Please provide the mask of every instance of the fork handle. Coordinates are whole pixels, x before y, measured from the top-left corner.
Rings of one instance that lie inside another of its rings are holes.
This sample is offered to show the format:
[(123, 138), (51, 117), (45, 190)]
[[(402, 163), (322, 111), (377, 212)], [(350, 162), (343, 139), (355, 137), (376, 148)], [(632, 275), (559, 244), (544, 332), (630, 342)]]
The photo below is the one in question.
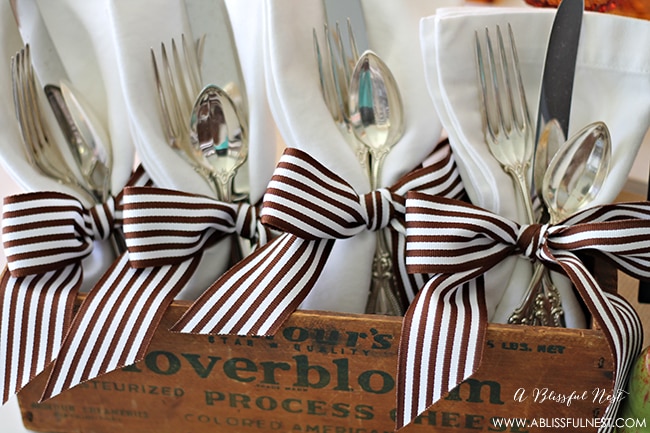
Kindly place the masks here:
[(514, 181), (518, 193), (523, 202), (524, 207), (528, 224), (534, 224), (535, 219), (532, 201), (529, 194), (530, 190), (530, 184), (527, 176), (528, 168), (528, 164), (524, 164), (514, 168), (503, 167), (510, 174)]

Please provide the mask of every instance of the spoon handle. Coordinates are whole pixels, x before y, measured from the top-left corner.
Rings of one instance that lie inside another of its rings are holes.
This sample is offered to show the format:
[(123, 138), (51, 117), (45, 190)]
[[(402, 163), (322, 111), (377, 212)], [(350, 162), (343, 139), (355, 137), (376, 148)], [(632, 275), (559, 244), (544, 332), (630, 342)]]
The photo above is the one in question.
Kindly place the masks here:
[[(221, 177), (217, 172), (213, 172), (208, 175), (210, 176), (219, 200), (223, 202), (230, 203), (233, 197), (233, 190), (234, 172), (228, 173), (227, 174), (221, 173)], [(229, 267), (233, 266), (244, 258), (248, 254), (243, 250), (247, 249), (242, 244), (242, 240), (238, 234), (234, 233), (229, 235), (231, 252), (229, 260)]]
[(371, 280), (371, 285), (366, 310), (366, 314), (380, 314), (394, 316), (400, 316), (404, 314), (404, 310), (400, 298), (396, 292), (397, 285), (395, 279), (392, 256), (385, 235), (385, 230), (376, 231), (377, 240), (377, 244), (373, 261)]

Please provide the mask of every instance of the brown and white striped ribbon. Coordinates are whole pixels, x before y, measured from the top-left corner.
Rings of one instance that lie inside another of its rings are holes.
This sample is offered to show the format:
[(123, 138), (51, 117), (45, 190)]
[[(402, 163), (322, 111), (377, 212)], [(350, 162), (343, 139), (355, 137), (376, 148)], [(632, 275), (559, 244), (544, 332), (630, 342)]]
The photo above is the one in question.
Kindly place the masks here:
[[(465, 193), (448, 144), (441, 144), (436, 150), (437, 158), (434, 163), (409, 173), (392, 188), (384, 188), (360, 195), (344, 180), (303, 151), (291, 148), (285, 150), (265, 194), (261, 219), (264, 224), (285, 233), (228, 271), (195, 302), (174, 326), (173, 330), (186, 333), (211, 334), (268, 335), (275, 333), (285, 320), (300, 304), (315, 284), (321, 273), (336, 240), (352, 237), (365, 230), (375, 231), (388, 227), (392, 228), (396, 253), (403, 252), (403, 236), (404, 194), (411, 189), (422, 189), (432, 194), (460, 197)], [(417, 280), (406, 273), (406, 269), (403, 265), (397, 270), (406, 292), (414, 296)], [(403, 257), (397, 257), (393, 262), (404, 263)]]
[[(120, 212), (116, 207), (121, 195), (87, 210), (75, 197), (55, 192), (33, 192), (6, 197), (3, 204), (2, 239), (7, 265), (0, 278), (0, 359), (3, 363), (0, 372), (0, 390), (3, 403), (43, 370), (56, 356), (71, 319), (74, 301), (83, 280), (81, 261), (92, 252), (94, 239), (107, 239), (118, 226), (121, 219)], [(148, 185), (149, 179), (143, 169), (139, 168), (134, 173), (129, 182), (135, 185)]]
[[(485, 297), (482, 275), (509, 255), (522, 255), (564, 272), (572, 281), (596, 322), (606, 335), (615, 360), (615, 377), (612, 382), (615, 392), (623, 389), (632, 362), (641, 349), (642, 339), (641, 323), (634, 309), (620, 295), (604, 292), (575, 253), (590, 250), (600, 252), (620, 269), (637, 278), (650, 279), (650, 203), (630, 203), (595, 207), (579, 213), (555, 225), (534, 225), (523, 226), (493, 213), (463, 202), (413, 192), (408, 194), (406, 205), (407, 243), (406, 263), (409, 271), (435, 274), (420, 291), (405, 316), (401, 342), (398, 372), (398, 428), (403, 427), (479, 369), (484, 344), (487, 321)], [(610, 417), (616, 414), (619, 401), (610, 404), (604, 416)]]
[(244, 203), (239, 204), (223, 203), (211, 198), (177, 191), (149, 187), (145, 188), (125, 188), (122, 209), (123, 227), (128, 251), (119, 258), (90, 292), (73, 321), (55, 362), (42, 398), (50, 398), (80, 383), (121, 367), (135, 363), (143, 358), (164, 313), (179, 291), (185, 287), (199, 264), (204, 248), (225, 235), (234, 233), (254, 239), (264, 234), (255, 207)]

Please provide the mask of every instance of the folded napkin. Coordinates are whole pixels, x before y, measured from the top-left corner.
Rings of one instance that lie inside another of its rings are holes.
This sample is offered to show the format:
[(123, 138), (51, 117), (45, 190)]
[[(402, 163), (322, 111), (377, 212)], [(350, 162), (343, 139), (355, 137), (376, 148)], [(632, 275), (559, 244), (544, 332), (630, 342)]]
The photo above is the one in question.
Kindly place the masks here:
[[(489, 28), (493, 34), (497, 24), (504, 28), (510, 22), (515, 35), (531, 116), (536, 119), (541, 78), (547, 42), (555, 11), (546, 9), (472, 8), (444, 8), (435, 15), (421, 21), (422, 50), (428, 88), (443, 124), (449, 135), (468, 194), (474, 204), (520, 222), (523, 212), (512, 198), (515, 193), (513, 183), (490, 153), (483, 136), (474, 53), (474, 31)], [(650, 121), (650, 99), (638, 96), (650, 94), (650, 53), (643, 45), (650, 37), (650, 22), (597, 13), (585, 13), (577, 62), (569, 135), (591, 122), (599, 120), (608, 124), (613, 141), (612, 164), (608, 178), (593, 205), (612, 202), (622, 189)], [(530, 277), (530, 266), (522, 259), (511, 259), (486, 276), (490, 288), (504, 287), (503, 291), (495, 290), (488, 299), (488, 308), (493, 321), (504, 321), (521, 299), (521, 294)], [(566, 280), (556, 279), (562, 294), (569, 326), (580, 327), (585, 323), (580, 308)]]
[[(160, 62), (160, 43), (165, 43), (169, 48), (172, 38), (180, 42), (181, 34), (190, 35), (190, 27), (182, 0), (138, 1), (118, 0), (110, 3), (110, 13), (113, 23), (113, 35), (117, 46), (121, 80), (139, 157), (156, 184), (162, 187), (209, 196), (215, 196), (204, 179), (170, 147), (165, 136), (159, 112), (156, 87), (150, 52), (153, 47)], [(238, 49), (248, 97), (249, 116), (249, 153), (248, 157), (250, 198), (251, 203), (257, 202), (261, 197), (271, 176), (275, 163), (276, 145), (274, 124), (268, 108), (262, 62), (262, 46), (258, 34), (249, 30), (262, 28), (262, 8), (258, 7), (251, 1), (232, 1), (227, 4)], [(178, 298), (193, 299), (219, 275), (227, 266), (229, 255), (228, 240), (204, 252), (207, 256), (192, 280)], [(207, 84), (209, 77), (202, 77)]]
[[(127, 115), (121, 96), (120, 84), (116, 79), (115, 49), (104, 36), (110, 24), (99, 18), (103, 15), (94, 8), (103, 8), (96, 2), (87, 4), (85, 13), (80, 16), (80, 11), (67, 6), (81, 5), (78, 1), (64, 3), (41, 2), (43, 17), (54, 43), (67, 70), (70, 81), (88, 103), (107, 129), (113, 150), (113, 169), (111, 175), (111, 186), (114, 194), (118, 193), (128, 180), (134, 164), (134, 150), (130, 137)], [(56, 191), (74, 195), (88, 207), (92, 204), (74, 190), (42, 174), (29, 164), (23, 145), (14, 111), (11, 77), (11, 69), (8, 65), (0, 70), (0, 158), (5, 169), (22, 188), (29, 191)], [(0, 54), (5, 59), (10, 59), (23, 45), (10, 5), (6, 3), (0, 6), (0, 16), (3, 32), (0, 45)], [(84, 281), (83, 290), (90, 289), (114, 258), (107, 243), (96, 242), (93, 254), (84, 260)], [(69, 164), (74, 167), (72, 156), (62, 138), (57, 126), (52, 126), (51, 134), (56, 137)], [(41, 107), (50, 120), (54, 120), (43, 98)], [(81, 21), (97, 17), (91, 22)]]
[[(266, 74), (270, 106), (282, 137), (287, 145), (306, 151), (324, 165), (337, 173), (360, 193), (369, 191), (369, 183), (353, 152), (336, 126), (322, 98), (312, 39), (312, 29), (316, 29), (322, 42), (322, 32), (325, 15), (320, 0), (301, 1), (280, 0), (265, 3), (267, 17), (265, 35)], [(369, 1), (362, 2), (370, 47), (386, 62), (396, 79), (403, 99), (405, 112), (405, 134), (386, 158), (380, 186), (391, 186), (398, 178), (419, 164), (431, 151), (440, 138), (441, 126), (431, 101), (426, 92), (417, 28), (419, 18), (432, 14), (438, 7), (462, 4), (457, 0), (433, 1), (410, 0), (405, 2), (382, 4), (381, 9)], [(351, 239), (337, 241), (321, 277), (303, 304), (303, 308), (353, 312), (364, 312), (370, 280), (370, 272), (376, 236), (369, 232), (361, 232)]]

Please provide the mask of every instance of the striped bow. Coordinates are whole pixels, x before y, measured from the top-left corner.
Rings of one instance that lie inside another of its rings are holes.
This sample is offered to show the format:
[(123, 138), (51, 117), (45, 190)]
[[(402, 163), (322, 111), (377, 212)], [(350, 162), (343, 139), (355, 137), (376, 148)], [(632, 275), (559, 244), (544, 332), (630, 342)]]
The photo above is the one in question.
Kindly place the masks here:
[[(75, 197), (55, 192), (34, 192), (5, 197), (3, 206), (2, 239), (7, 265), (0, 278), (0, 358), (4, 364), (0, 374), (0, 389), (3, 403), (43, 370), (56, 356), (71, 319), (74, 302), (83, 280), (82, 259), (92, 254), (94, 240), (108, 238), (121, 223), (121, 212), (117, 203), (121, 203), (121, 194), (89, 209), (85, 209)], [(133, 185), (146, 185), (150, 180), (142, 168), (138, 168), (128, 182)]]
[[(280, 160), (265, 194), (262, 213), (262, 222), (285, 233), (227, 272), (196, 301), (172, 328), (178, 332), (210, 334), (268, 335), (275, 333), (285, 320), (300, 304), (314, 286), (321, 273), (336, 240), (352, 237), (364, 231), (391, 228), (395, 255), (403, 251), (405, 230), (403, 226), (404, 196), (408, 190), (416, 189), (452, 197), (461, 197), (464, 192), (449, 145), (445, 143), (438, 146), (434, 154), (435, 163), (407, 174), (395, 186), (360, 195), (344, 180), (304, 152), (294, 148), (286, 149)], [(395, 257), (393, 262), (402, 265), (395, 271), (407, 295), (412, 298), (420, 282), (406, 272), (403, 258)]]
[[(632, 203), (596, 207), (580, 212), (556, 225), (520, 225), (500, 216), (466, 203), (419, 193), (409, 193), (406, 203), (407, 245), (406, 261), (409, 272), (423, 272), (435, 274), (421, 290), (405, 316), (401, 341), (398, 371), (398, 427), (402, 427), (479, 369), (487, 323), (484, 286), (482, 275), (509, 255), (521, 255), (563, 271), (572, 281), (596, 322), (605, 334), (614, 355), (616, 375), (613, 381), (615, 391), (622, 390), (632, 361), (637, 355), (642, 343), (642, 327), (636, 312), (620, 295), (604, 292), (575, 253), (590, 250), (600, 252), (620, 269), (637, 278), (650, 279), (650, 203)], [(619, 401), (608, 406), (605, 417), (615, 416)]]
[(124, 231), (128, 251), (117, 260), (88, 295), (74, 319), (60, 350), (44, 392), (43, 399), (50, 398), (84, 381), (92, 379), (102, 374), (134, 363), (142, 359), (166, 309), (176, 296), (189, 282), (200, 262), (204, 249), (228, 234), (235, 233), (259, 242), (265, 242), (266, 231), (260, 226), (256, 206), (220, 202), (212, 198), (152, 187), (131, 187), (124, 190), (122, 214)]

